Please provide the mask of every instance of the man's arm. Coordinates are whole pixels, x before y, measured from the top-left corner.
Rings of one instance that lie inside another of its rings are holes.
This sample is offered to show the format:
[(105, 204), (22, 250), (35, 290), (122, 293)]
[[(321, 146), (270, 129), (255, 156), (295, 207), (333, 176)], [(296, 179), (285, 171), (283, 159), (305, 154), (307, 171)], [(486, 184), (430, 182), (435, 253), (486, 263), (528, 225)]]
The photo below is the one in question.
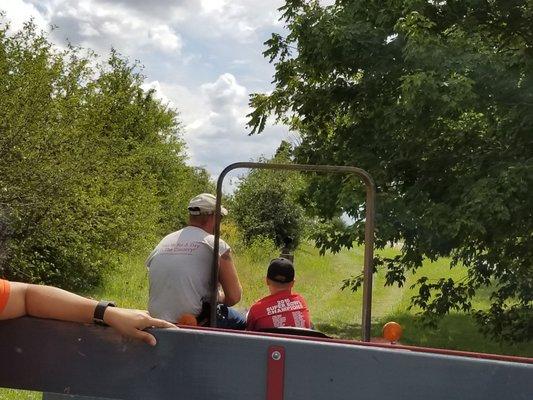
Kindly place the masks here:
[(219, 281), (222, 286), (224, 293), (223, 299), (218, 299), (229, 307), (237, 303), (241, 300), (242, 292), (242, 288), (239, 280), (238, 275), (231, 256), (231, 250), (228, 250), (220, 256), (219, 263)]
[[(27, 315), (44, 318), (86, 323), (92, 322), (97, 301), (85, 298), (58, 288), (47, 286), (33, 285), (15, 282), (10, 282), (10, 294), (5, 309), (0, 314), (0, 319), (6, 319), (15, 318)], [(146, 312), (112, 307), (107, 307), (104, 316), (104, 321), (123, 335), (141, 340), (151, 345), (155, 345), (156, 341), (152, 334), (141, 331), (148, 327), (175, 328), (171, 323), (150, 317)]]

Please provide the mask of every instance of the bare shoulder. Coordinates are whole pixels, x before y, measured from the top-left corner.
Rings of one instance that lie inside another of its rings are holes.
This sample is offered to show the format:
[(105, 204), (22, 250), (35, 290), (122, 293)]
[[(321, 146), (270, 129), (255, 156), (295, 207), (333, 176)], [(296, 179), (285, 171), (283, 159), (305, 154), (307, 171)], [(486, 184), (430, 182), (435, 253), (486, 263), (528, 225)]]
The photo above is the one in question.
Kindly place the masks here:
[(224, 260), (228, 261), (232, 261), (232, 253), (231, 249), (228, 249), (226, 252), (221, 255), (221, 258)]

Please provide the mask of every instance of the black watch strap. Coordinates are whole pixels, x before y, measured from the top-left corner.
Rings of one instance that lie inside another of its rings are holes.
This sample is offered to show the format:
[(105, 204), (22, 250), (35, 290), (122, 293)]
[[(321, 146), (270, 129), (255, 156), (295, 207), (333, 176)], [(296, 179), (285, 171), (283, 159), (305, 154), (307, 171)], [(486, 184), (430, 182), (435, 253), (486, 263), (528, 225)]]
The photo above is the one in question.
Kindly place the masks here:
[(113, 307), (117, 306), (113, 302), (109, 301), (100, 301), (97, 305), (94, 311), (93, 320), (94, 323), (100, 325), (106, 326), (107, 325), (104, 321), (104, 314), (108, 306), (109, 307)]

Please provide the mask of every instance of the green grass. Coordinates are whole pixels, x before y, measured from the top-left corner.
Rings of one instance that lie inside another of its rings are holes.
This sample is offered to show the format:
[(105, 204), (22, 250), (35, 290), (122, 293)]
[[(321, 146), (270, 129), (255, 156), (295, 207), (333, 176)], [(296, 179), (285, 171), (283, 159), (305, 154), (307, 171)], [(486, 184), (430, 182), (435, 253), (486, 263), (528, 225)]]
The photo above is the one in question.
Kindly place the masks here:
[[(511, 345), (494, 342), (482, 335), (469, 315), (454, 313), (443, 318), (436, 329), (427, 328), (421, 324), (415, 310), (408, 312), (409, 301), (415, 290), (409, 288), (418, 276), (426, 275), (430, 280), (448, 276), (458, 280), (466, 277), (466, 270), (461, 267), (450, 269), (448, 260), (443, 259), (433, 263), (426, 262), (415, 276), (409, 276), (404, 287), (384, 287), (384, 275), (381, 271), (374, 277), (372, 315), (372, 334), (380, 337), (381, 326), (387, 321), (395, 320), (402, 325), (404, 333), (400, 343), (422, 346), (533, 357), (533, 342)], [(341, 291), (342, 279), (361, 272), (363, 263), (363, 253), (361, 247), (335, 254), (327, 253), (321, 257), (313, 246), (304, 243), (295, 253), (296, 282), (294, 289), (306, 298), (316, 328), (335, 337), (352, 339), (360, 337), (360, 328), (362, 301), (362, 289), (354, 294), (349, 290)], [(114, 300), (122, 307), (146, 309), (148, 297), (148, 284), (147, 275), (143, 256), (124, 259), (121, 267), (109, 272), (104, 276), (102, 286), (83, 294), (94, 298)], [(256, 300), (268, 294), (264, 280), (267, 266), (270, 260), (279, 254), (271, 244), (259, 242), (245, 249), (236, 248), (235, 261), (243, 287), (243, 299), (236, 308), (244, 311)], [(18, 400), (41, 398), (39, 393), (0, 389), (0, 399)], [(486, 291), (475, 298), (473, 304), (475, 308), (487, 307), (488, 301)], [(391, 248), (381, 252), (389, 256), (398, 251)]]
[[(487, 353), (514, 355), (522, 356), (533, 357), (533, 342), (512, 345), (499, 343), (488, 339), (480, 333), (472, 317), (468, 315), (457, 313), (453, 313), (444, 317), (439, 323), (436, 329), (426, 328), (416, 317), (409, 313), (405, 312), (398, 312), (387, 317), (387, 320), (393, 320), (399, 323), (405, 329), (401, 341), (402, 344), (422, 346), (427, 347), (451, 349)], [(374, 334), (378, 335), (381, 329), (382, 324), (376, 324), (373, 330)]]
[(137, 257), (125, 258), (120, 267), (109, 271), (104, 275), (102, 285), (94, 290), (87, 291), (84, 295), (97, 299), (111, 300), (122, 307), (138, 309), (146, 309), (148, 302), (148, 276), (146, 267), (144, 265), (145, 257), (141, 256), (135, 256)]
[(34, 392), (21, 390), (17, 390), (0, 388), (0, 400), (39, 400), (42, 398), (42, 394), (39, 392)]
[[(409, 288), (418, 276), (426, 275), (430, 280), (442, 277), (451, 277), (458, 280), (466, 276), (466, 269), (458, 266), (450, 270), (448, 260), (442, 259), (435, 262), (426, 262), (415, 276), (409, 276), (403, 288), (384, 286), (385, 277), (383, 271), (374, 276), (372, 312), (373, 335), (379, 336), (382, 325), (387, 321), (394, 320), (400, 323), (404, 329), (402, 343), (423, 346), (527, 356), (533, 356), (533, 342), (516, 345), (502, 344), (492, 341), (481, 334), (471, 316), (459, 313), (451, 314), (443, 318), (436, 329), (429, 328), (420, 323), (415, 310), (407, 311), (411, 297), (417, 290)], [(353, 339), (360, 338), (360, 326), (362, 307), (362, 289), (355, 293), (348, 290), (341, 291), (342, 279), (361, 272), (363, 264), (363, 252), (361, 247), (335, 254), (328, 253), (321, 257), (312, 245), (304, 243), (295, 253), (296, 282), (294, 289), (305, 297), (309, 306), (313, 322), (317, 328), (336, 337)], [(135, 257), (124, 261), (121, 268), (109, 272), (104, 278), (102, 287), (84, 294), (99, 299), (110, 299), (125, 307), (146, 309), (148, 296), (147, 273), (144, 263), (144, 257)], [(244, 312), (256, 300), (268, 294), (265, 282), (266, 269), (270, 260), (278, 255), (277, 249), (267, 243), (258, 242), (245, 250), (236, 248), (235, 261), (243, 287), (243, 298), (236, 308)], [(488, 301), (485, 293), (473, 299), (474, 308), (487, 307)], [(390, 257), (398, 251), (391, 248), (380, 252)]]

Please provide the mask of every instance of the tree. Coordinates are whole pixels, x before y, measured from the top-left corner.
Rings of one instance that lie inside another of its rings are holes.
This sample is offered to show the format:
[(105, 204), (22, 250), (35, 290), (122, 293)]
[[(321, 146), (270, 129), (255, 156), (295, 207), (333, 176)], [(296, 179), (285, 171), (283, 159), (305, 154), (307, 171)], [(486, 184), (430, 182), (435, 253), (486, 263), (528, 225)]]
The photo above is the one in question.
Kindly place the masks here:
[[(270, 239), (279, 247), (286, 245), (293, 249), (297, 247), (303, 231), (303, 211), (297, 200), (303, 186), (303, 180), (299, 175), (293, 172), (270, 170), (255, 169), (242, 179), (233, 197), (231, 204), (231, 213), (240, 230), (245, 244), (249, 244), (258, 238), (263, 237)], [(290, 163), (292, 147), (286, 142), (282, 142), (271, 162), (278, 163)]]
[(106, 63), (98, 65), (96, 55), (73, 47), (59, 52), (31, 22), (20, 31), (10, 35), (6, 24), (0, 26), (0, 187), (0, 252), (0, 274), (7, 278), (54, 284), (67, 288), (82, 289), (97, 283), (103, 269), (116, 264), (119, 255), (144, 251), (156, 241), (159, 236), (184, 220), (187, 202), (193, 190), (199, 190), (206, 182), (201, 173), (185, 165), (185, 146), (179, 137), (180, 125), (176, 112), (157, 101), (153, 91), (145, 92), (141, 87), (144, 79), (137, 65), (129, 63), (114, 50)]
[[(378, 259), (377, 268), (387, 268), (387, 284), (403, 285), (407, 271), (417, 271), (425, 258), (451, 257), (451, 268), (463, 263), (468, 272), (464, 280), (456, 282), (449, 278), (430, 283), (424, 276), (418, 282), (419, 294), (411, 300), (429, 317), (440, 316), (452, 310), (472, 311), (471, 300), (479, 289), (487, 287), (491, 293), (491, 309), (475, 311), (478, 321), (486, 332), (504, 340), (528, 340), (533, 338), (533, 192), (533, 32), (533, 3), (523, 0), (509, 1), (337, 0), (334, 5), (322, 7), (318, 1), (288, 0), (281, 9), (289, 34), (285, 37), (275, 33), (266, 43), (265, 56), (275, 63), (275, 90), (270, 94), (254, 94), (251, 99), (250, 125), (254, 133), (261, 132), (270, 113), (300, 133), (303, 143), (295, 150), (296, 160), (303, 163), (353, 165), (367, 169), (376, 180), (378, 193), (376, 245), (380, 247), (392, 242), (403, 242), (401, 253), (398, 257)], [(348, 246), (355, 240), (362, 242), (363, 197), (350, 193), (355, 183), (337, 178), (314, 177), (307, 197), (318, 205), (315, 212), (325, 218), (342, 209), (356, 220), (357, 234), (322, 231), (320, 244), (325, 248)]]

